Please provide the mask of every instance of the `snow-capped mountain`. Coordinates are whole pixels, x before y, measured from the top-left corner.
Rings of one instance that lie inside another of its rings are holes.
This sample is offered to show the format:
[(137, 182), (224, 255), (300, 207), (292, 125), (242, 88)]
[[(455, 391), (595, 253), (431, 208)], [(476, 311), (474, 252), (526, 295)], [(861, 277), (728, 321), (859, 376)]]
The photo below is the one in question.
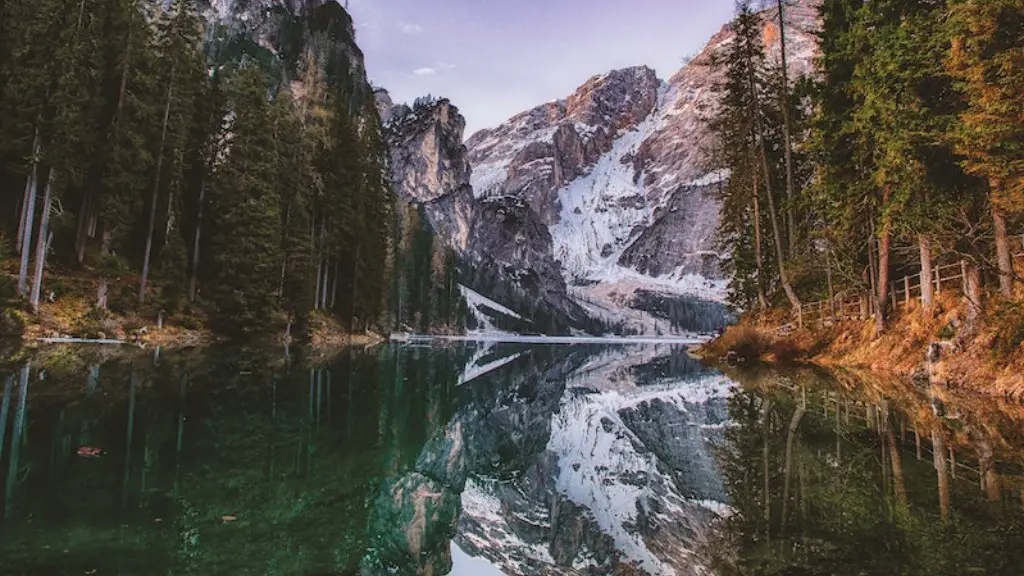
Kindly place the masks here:
[[(704, 49), (666, 83), (645, 66), (618, 70), (591, 78), (565, 99), (545, 104), (513, 117), (501, 126), (476, 133), (467, 141), (473, 170), (472, 185), (477, 198), (516, 197), (527, 203), (541, 218), (552, 236), (552, 251), (575, 294), (606, 302), (610, 284), (621, 298), (640, 288), (653, 288), (659, 291), (693, 293), (714, 298), (722, 295), (720, 260), (715, 235), (718, 225), (717, 187), (728, 175), (711, 170), (712, 137), (707, 123), (716, 111), (722, 73), (712, 65), (735, 37), (729, 25), (711, 39)], [(811, 2), (800, 2), (786, 11), (790, 71), (794, 76), (812, 71), (815, 48), (816, 13)], [(766, 11), (763, 35), (770, 58), (778, 53), (777, 11)]]
[[(723, 298), (725, 286), (716, 234), (719, 222), (718, 186), (729, 176), (711, 168), (712, 137), (708, 123), (716, 110), (722, 73), (712, 65), (735, 37), (728, 24), (695, 57), (667, 81), (659, 80), (653, 70), (643, 66), (618, 70), (593, 77), (566, 98), (541, 105), (513, 117), (502, 125), (473, 134), (462, 148), (445, 144), (427, 133), (451, 127), (461, 130), (465, 124), (436, 113), (429, 130), (394, 138), (401, 149), (392, 151), (396, 173), (393, 180), (400, 195), (432, 203), (434, 219), (470, 260), (488, 259), (500, 276), (534, 274), (533, 282), (518, 283), (516, 287), (550, 308), (578, 318), (581, 307), (587, 316), (624, 331), (649, 333), (661, 331), (667, 320), (643, 306), (645, 291), (666, 295), (694, 295), (714, 301)], [(817, 15), (812, 0), (801, 0), (786, 10), (789, 69), (793, 76), (812, 72), (816, 46)], [(770, 58), (778, 58), (777, 11), (764, 11), (764, 40)], [(516, 302), (505, 301), (488, 286), (470, 284), (473, 289), (530, 317)], [(395, 109), (387, 105), (382, 108), (387, 116)], [(487, 284), (504, 285), (496, 277)]]

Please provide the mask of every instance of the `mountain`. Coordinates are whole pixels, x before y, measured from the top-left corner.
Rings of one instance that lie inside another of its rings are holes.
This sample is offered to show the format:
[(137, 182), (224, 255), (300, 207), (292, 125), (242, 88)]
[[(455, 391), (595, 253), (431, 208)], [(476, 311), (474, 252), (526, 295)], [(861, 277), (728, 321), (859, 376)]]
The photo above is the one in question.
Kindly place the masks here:
[(546, 333), (568, 333), (574, 331), (602, 331), (603, 327), (591, 324), (586, 313), (568, 294), (568, 287), (550, 250), (551, 239), (546, 226), (529, 206), (522, 202), (475, 197), (470, 180), (472, 171), (467, 149), (463, 142), (465, 119), (448, 100), (420, 100), (412, 108), (402, 105), (394, 106), (385, 91), (377, 89), (375, 98), (385, 124), (385, 138), (390, 152), (392, 185), (400, 199), (423, 205), (434, 229), (462, 255), (462, 278), (471, 288), (508, 307), (518, 311), (530, 321), (498, 326), (508, 331)]
[[(473, 263), (487, 262), (502, 275), (490, 283), (497, 286), (510, 277), (515, 290), (526, 290), (549, 308), (573, 317), (582, 311), (598, 324), (633, 333), (694, 330), (688, 322), (678, 322), (648, 304), (652, 301), (674, 300), (673, 308), (689, 310), (679, 316), (694, 316), (701, 300), (720, 301), (726, 288), (716, 234), (719, 220), (718, 188), (728, 175), (712, 169), (713, 140), (708, 123), (715, 113), (722, 73), (712, 65), (735, 37), (730, 25), (724, 26), (697, 55), (666, 82), (645, 66), (617, 70), (590, 78), (571, 95), (515, 115), (500, 126), (475, 133), (461, 147), (457, 137), (465, 122), (450, 115), (455, 108), (445, 101), (407, 112), (420, 136), (410, 137), (408, 119), (391, 125), (400, 135), (392, 140), (393, 181), (399, 194), (429, 203), (434, 221), (447, 228), (447, 235)], [(817, 15), (812, 0), (801, 0), (786, 11), (789, 68), (792, 77), (812, 73), (816, 46)], [(770, 58), (778, 58), (777, 10), (763, 11), (765, 44)], [(471, 288), (530, 317), (530, 313), (491, 286), (478, 285)], [(724, 318), (724, 310), (712, 308), (712, 316)], [(532, 276), (530, 281), (518, 282), (523, 274)], [(569, 325), (582, 325), (576, 317)]]
[[(712, 170), (713, 139), (707, 123), (715, 114), (722, 75), (713, 65), (735, 36), (728, 24), (689, 62), (665, 83), (651, 69), (643, 66), (618, 70), (591, 78), (568, 97), (516, 115), (502, 125), (476, 133), (467, 141), (473, 173), (472, 186), (478, 199), (513, 198), (528, 204), (548, 229), (552, 239), (551, 252), (560, 263), (573, 296), (611, 307), (632, 306), (636, 291), (645, 289), (670, 294), (693, 294), (714, 299), (721, 298), (724, 285), (715, 233), (718, 227), (717, 188), (727, 175)], [(816, 45), (817, 13), (810, 1), (795, 4), (786, 11), (790, 73), (794, 76), (812, 72)], [(778, 57), (777, 11), (764, 11), (764, 41), (771, 57)]]

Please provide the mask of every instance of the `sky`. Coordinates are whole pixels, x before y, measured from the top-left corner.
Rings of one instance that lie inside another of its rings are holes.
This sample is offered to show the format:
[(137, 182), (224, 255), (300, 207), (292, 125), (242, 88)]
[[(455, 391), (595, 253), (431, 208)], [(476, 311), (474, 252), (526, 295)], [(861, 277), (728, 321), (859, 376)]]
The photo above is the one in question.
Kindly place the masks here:
[(467, 137), (477, 130), (498, 125), (514, 115), (548, 101), (565, 98), (590, 77), (613, 69), (648, 64), (665, 80), (680, 69), (684, 57), (695, 55), (732, 15), (735, 0), (348, 0), (349, 10), (355, 20), (358, 44), (364, 52), (371, 83), (386, 88), (396, 102), (410, 102), (425, 94), (449, 98), (467, 119)]

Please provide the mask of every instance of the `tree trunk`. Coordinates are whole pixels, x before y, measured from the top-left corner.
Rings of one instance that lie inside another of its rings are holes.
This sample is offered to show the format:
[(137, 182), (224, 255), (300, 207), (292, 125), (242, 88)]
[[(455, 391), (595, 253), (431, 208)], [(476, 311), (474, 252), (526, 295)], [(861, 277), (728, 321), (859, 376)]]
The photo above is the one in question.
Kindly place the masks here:
[[(877, 294), (878, 302), (878, 314), (876, 318), (876, 337), (881, 335), (884, 330), (887, 314), (890, 267), (891, 218), (888, 214), (883, 214), (882, 232), (879, 241), (878, 276)], [(888, 205), (891, 198), (891, 188), (887, 185), (883, 192), (883, 211)]]
[(768, 199), (770, 220), (772, 225), (776, 253), (778, 264), (780, 280), (787, 298), (795, 312), (800, 313), (801, 304), (791, 284), (787, 273), (777, 214), (770, 181), (770, 171), (767, 156), (766, 146), (763, 138), (761, 138), (761, 144), (762, 167), (764, 172), (766, 195)]
[(38, 163), (33, 163), (30, 179), (30, 189), (27, 197), (24, 227), (22, 231), (21, 250), (21, 257), (19, 269), (18, 290), (18, 294), (23, 297), (28, 296), (28, 270), (32, 243), (33, 229), (38, 182)]
[[(994, 224), (995, 241), (999, 271), (1000, 295), (1005, 299), (1010, 299), (1013, 295), (1014, 272), (1013, 263), (1005, 220), (993, 197), (991, 210)], [(992, 179), (990, 183), (993, 192), (997, 191), (1001, 185), (999, 179)]]
[(972, 262), (968, 262), (965, 271), (966, 275), (965, 282), (965, 295), (968, 305), (968, 313), (967, 320), (969, 324), (978, 320), (982, 312), (982, 291), (981, 286), (980, 271), (977, 265)]
[[(769, 203), (770, 218), (773, 230), (775, 248), (778, 262), (780, 281), (788, 299), (795, 312), (799, 315), (801, 311), (800, 301), (790, 283), (785, 264), (785, 259), (782, 248), (782, 241), (779, 231), (778, 220), (771, 183), (771, 173), (769, 167), (766, 144), (763, 137), (760, 119), (760, 107), (758, 103), (754, 77), (748, 78), (749, 89), (755, 110), (755, 136), (759, 142), (762, 165), (764, 174), (766, 195)], [(749, 66), (753, 69), (753, 62), (748, 62)]]
[(81, 265), (84, 260), (86, 244), (87, 242), (89, 214), (91, 203), (91, 193), (83, 190), (83, 194), (77, 221), (75, 243), (77, 262)]
[(950, 508), (950, 492), (948, 466), (945, 443), (941, 432), (937, 427), (933, 427), (932, 431), (933, 445), (933, 460), (937, 475), (937, 479), (939, 496), (940, 514), (943, 521), (947, 521), (949, 516)]
[(203, 211), (206, 189), (206, 177), (204, 173), (202, 180), (198, 202), (196, 227), (193, 244), (192, 263), (189, 284), (189, 301), (194, 304), (197, 296), (197, 280), (200, 251), (201, 225), (202, 226)]
[(754, 216), (753, 219), (755, 243), (755, 250), (757, 279), (758, 301), (759, 307), (762, 312), (766, 311), (768, 307), (767, 299), (764, 286), (764, 269), (763, 248), (760, 218), (760, 209), (758, 179), (758, 172), (754, 169), (753, 178), (753, 192), (752, 196)]
[(45, 191), (37, 241), (37, 248), (34, 273), (30, 301), (30, 305), (34, 314), (38, 314), (40, 298), (41, 286), (46, 257), (49, 246), (48, 236), (49, 232), (49, 218), (52, 201), (52, 191), (56, 170), (51, 167)]
[(143, 305), (145, 301), (152, 251), (154, 230), (157, 211), (158, 196), (160, 185), (162, 168), (164, 157), (164, 148), (167, 134), (170, 110), (172, 101), (175, 71), (172, 66), (170, 82), (168, 88), (163, 118), (161, 138), (158, 151), (156, 169), (151, 198), (147, 237), (139, 294), (139, 303)]
[(924, 234), (920, 234), (919, 239), (920, 259), (921, 265), (920, 269), (921, 299), (924, 310), (926, 315), (930, 313), (934, 298), (932, 280), (934, 274), (932, 265), (930, 241)]
[(22, 252), (22, 248), (24, 241), (24, 232), (28, 211), (29, 199), (33, 186), (34, 179), (30, 173), (26, 178), (26, 184), (25, 189), (20, 207), (19, 225), (16, 238), (16, 252), (20, 255)]
[(794, 197), (791, 136), (791, 123), (789, 105), (788, 73), (784, 13), (784, 0), (778, 0), (781, 58), (781, 79), (782, 99), (781, 106), (783, 113), (783, 129), (785, 153), (786, 182), (788, 245), (788, 253), (790, 257), (794, 256), (796, 248), (796, 235), (794, 215)]

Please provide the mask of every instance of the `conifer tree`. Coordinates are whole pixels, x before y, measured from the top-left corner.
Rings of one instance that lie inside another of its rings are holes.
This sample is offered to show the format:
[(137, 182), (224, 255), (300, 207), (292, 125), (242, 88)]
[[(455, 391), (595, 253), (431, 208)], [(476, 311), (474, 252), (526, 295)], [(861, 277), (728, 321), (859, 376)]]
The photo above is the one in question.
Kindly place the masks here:
[(958, 151), (965, 156), (964, 165), (968, 172), (988, 181), (991, 215), (994, 227), (1001, 295), (1006, 299), (1012, 296), (1015, 276), (1004, 214), (1024, 212), (1024, 80), (1024, 12), (1018, 0), (952, 0), (949, 22), (952, 38), (951, 48), (946, 59), (947, 67), (956, 78), (967, 105), (950, 133)]
[(233, 114), (227, 157), (217, 171), (216, 184), (218, 191), (215, 217), (218, 231), (213, 257), (217, 272), (210, 288), (211, 300), (215, 306), (214, 319), (223, 332), (244, 336), (274, 324), (279, 307), (276, 295), (281, 259), (281, 228), (280, 197), (274, 185), (276, 158), (273, 136), (273, 121), (264, 76), (256, 65), (250, 64), (242, 67), (230, 81), (231, 110)]

